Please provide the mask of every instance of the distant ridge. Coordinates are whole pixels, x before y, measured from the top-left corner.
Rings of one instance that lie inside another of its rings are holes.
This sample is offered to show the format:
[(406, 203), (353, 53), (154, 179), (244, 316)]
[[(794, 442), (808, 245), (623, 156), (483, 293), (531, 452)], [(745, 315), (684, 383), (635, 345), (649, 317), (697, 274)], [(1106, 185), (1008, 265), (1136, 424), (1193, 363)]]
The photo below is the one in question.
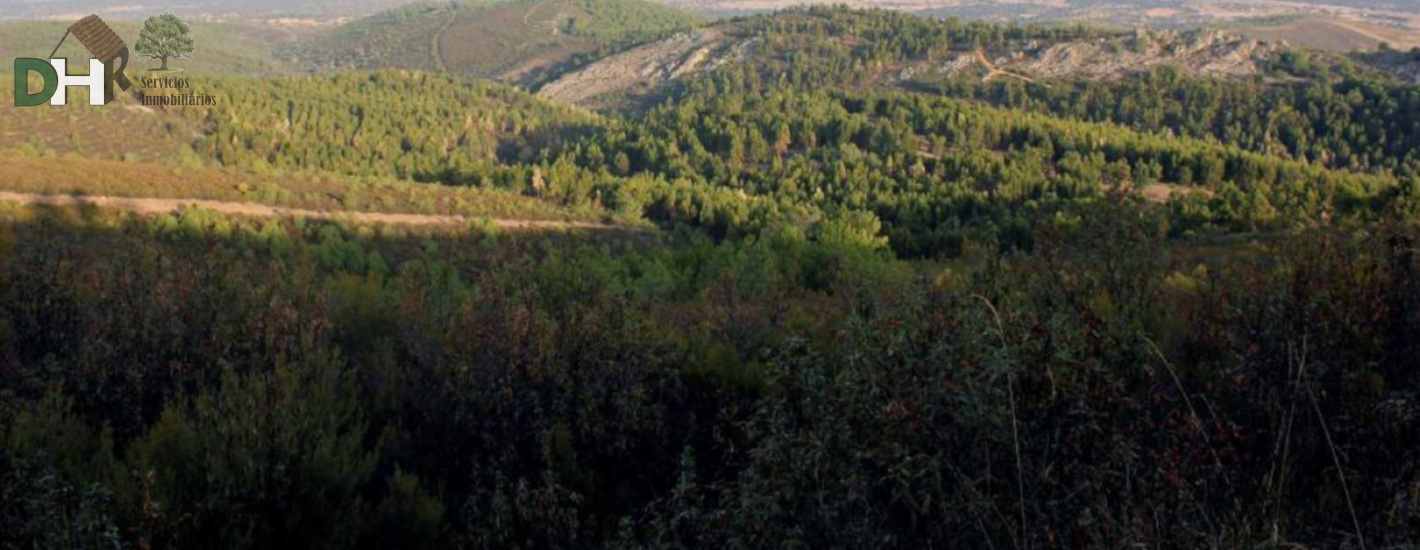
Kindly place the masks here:
[(702, 21), (701, 17), (667, 6), (641, 0), (511, 0), (494, 2), (428, 3), (410, 4), (342, 25), (282, 51), (283, 55), (296, 64), (315, 70), (342, 68), (400, 68), (442, 71), (461, 76), (489, 78), (525, 84), (540, 82), (568, 68), (634, 44), (655, 39), (695, 27)]

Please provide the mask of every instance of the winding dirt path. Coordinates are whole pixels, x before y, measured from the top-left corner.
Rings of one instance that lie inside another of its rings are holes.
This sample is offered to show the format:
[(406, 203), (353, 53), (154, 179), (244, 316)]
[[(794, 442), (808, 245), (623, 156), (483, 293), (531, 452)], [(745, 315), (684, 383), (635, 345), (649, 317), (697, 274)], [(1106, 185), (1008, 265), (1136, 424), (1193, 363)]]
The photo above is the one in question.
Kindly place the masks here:
[(459, 9), (455, 8), (450, 8), (451, 14), (449, 18), (445, 21), (434, 35), (432, 39), (431, 50), (432, 50), (433, 62), (437, 71), (441, 73), (448, 73), (442, 43), (443, 36), (457, 18), (459, 14)]
[[(232, 202), (190, 199), (136, 198), (104, 196), (31, 194), (0, 191), (0, 200), (30, 205), (36, 204), (62, 206), (89, 205), (126, 210), (142, 214), (170, 214), (187, 207), (197, 207), (225, 214), (252, 217), (301, 217), (309, 219), (343, 220), (367, 223), (420, 226), (458, 226), (481, 221), (476, 217), (414, 214), (311, 210), (279, 207), (247, 202)], [(511, 230), (638, 230), (631, 227), (581, 221), (490, 219), (489, 223), (500, 229)]]
[(977, 48), (975, 54), (977, 61), (989, 72), (982, 78), (983, 82), (994, 76), (1001, 76), (1017, 78), (1026, 82), (1035, 82), (1031, 78), (997, 67), (987, 58), (982, 48)]

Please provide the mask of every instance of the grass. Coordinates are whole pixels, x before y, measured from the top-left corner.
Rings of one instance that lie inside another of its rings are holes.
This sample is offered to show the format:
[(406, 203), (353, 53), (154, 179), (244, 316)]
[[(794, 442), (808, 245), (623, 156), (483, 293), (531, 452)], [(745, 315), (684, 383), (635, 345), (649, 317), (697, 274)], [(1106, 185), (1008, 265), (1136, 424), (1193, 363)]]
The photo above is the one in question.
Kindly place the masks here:
[[(179, 158), (193, 139), (200, 135), (199, 121), (184, 120), (175, 112), (141, 106), (130, 94), (141, 88), (138, 76), (130, 75), (135, 87), (127, 93), (120, 93), (114, 102), (102, 107), (89, 107), (87, 89), (71, 87), (69, 104), (62, 106), (15, 107), (9, 100), (0, 102), (0, 149), (26, 147), (34, 152), (73, 153), (88, 157), (107, 159)], [(12, 84), (10, 77), (0, 80), (0, 96), (10, 97)], [(32, 89), (38, 90), (37, 79), (30, 82)]]
[[(0, 107), (0, 190), (53, 194), (78, 193), (143, 198), (184, 198), (257, 203), (294, 208), (418, 214), (477, 216), (525, 220), (596, 221), (608, 217), (608, 212), (590, 206), (575, 210), (511, 191), (423, 184), (389, 177), (366, 177), (314, 173), (309, 166), (292, 169), (300, 175), (257, 163), (219, 167), (213, 159), (198, 152), (215, 123), (204, 108), (155, 108), (143, 106), (130, 94), (121, 94), (115, 102), (102, 107), (88, 107), (84, 89), (74, 89), (68, 106)], [(359, 86), (374, 86), (367, 78), (348, 76), (334, 79), (337, 84), (357, 86), (333, 95), (326, 78), (312, 84), (305, 79), (205, 79), (195, 87), (233, 102), (256, 87), (257, 93), (286, 90), (281, 96), (299, 98), (311, 94), (311, 101), (370, 97)], [(562, 108), (546, 104), (504, 85), (490, 84), (486, 93), (454, 84), (447, 77), (432, 76), (457, 96), (470, 99), (460, 105), (525, 115), (551, 109), (550, 120), (585, 120)], [(268, 112), (265, 100), (255, 100), (250, 113)], [(0, 81), (0, 95), (9, 95), (7, 79)], [(501, 115), (493, 117), (497, 127), (505, 126)], [(486, 155), (495, 155), (491, 141)], [(269, 124), (258, 116), (256, 124)]]
[(264, 177), (238, 170), (196, 166), (183, 166), (80, 158), (76, 156), (35, 155), (15, 150), (0, 152), (0, 191), (43, 194), (99, 195), (138, 198), (172, 198), (254, 203), (311, 210), (446, 215), (507, 219), (565, 221), (601, 221), (598, 213), (576, 211), (510, 192), (371, 178), (345, 178), (327, 175), (285, 175)]
[(1292, 14), (1284, 14), (1234, 19), (1219, 22), (1214, 25), (1220, 28), (1231, 29), (1256, 27), (1277, 26), (1292, 23), (1309, 16), (1305, 13), (1296, 13)]
[(1381, 43), (1387, 43), (1396, 48), (1407, 49), (1420, 43), (1420, 32), (1360, 21), (1310, 16), (1296, 17), (1234, 25), (1230, 29), (1250, 38), (1275, 41), (1282, 40), (1303, 48), (1335, 52), (1345, 52), (1376, 49)]

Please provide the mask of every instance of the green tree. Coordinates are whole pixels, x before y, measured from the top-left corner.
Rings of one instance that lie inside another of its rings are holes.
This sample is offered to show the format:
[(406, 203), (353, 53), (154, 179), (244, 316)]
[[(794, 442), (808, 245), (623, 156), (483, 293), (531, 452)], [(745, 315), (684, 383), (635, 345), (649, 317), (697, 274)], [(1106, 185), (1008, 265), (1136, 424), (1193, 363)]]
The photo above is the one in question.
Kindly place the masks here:
[(190, 27), (177, 16), (170, 13), (165, 13), (146, 18), (135, 46), (135, 51), (145, 59), (159, 59), (162, 63), (161, 70), (168, 70), (168, 59), (189, 61), (195, 48), (194, 41), (190, 34)]

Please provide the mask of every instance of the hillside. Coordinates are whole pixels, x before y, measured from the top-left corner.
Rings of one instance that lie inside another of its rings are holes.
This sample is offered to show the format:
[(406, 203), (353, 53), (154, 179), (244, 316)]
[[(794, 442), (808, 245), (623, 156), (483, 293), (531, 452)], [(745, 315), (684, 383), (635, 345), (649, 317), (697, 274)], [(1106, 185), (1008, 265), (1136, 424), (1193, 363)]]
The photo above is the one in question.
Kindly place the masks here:
[[(38, 154), (26, 151), (0, 151), (0, 187), (16, 201), (56, 204), (116, 205), (145, 214), (174, 213), (181, 205), (202, 204), (233, 213), (248, 213), (262, 218), (299, 216), (329, 218), (358, 213), (373, 221), (386, 214), (396, 225), (467, 225), (484, 218), (502, 220), (502, 226), (516, 227), (518, 222), (589, 222), (600, 219), (588, 212), (569, 209), (519, 193), (478, 187), (412, 183), (392, 178), (344, 177), (333, 174), (259, 174), (245, 168), (206, 166), (192, 162), (178, 163), (121, 161)], [(89, 197), (78, 201), (43, 200), (47, 197)]]
[(214, 108), (182, 110), (185, 119), (208, 122), (203, 138), (193, 146), (198, 154), (229, 166), (252, 166), (288, 170), (319, 170), (354, 175), (462, 183), (468, 173), (535, 162), (595, 129), (600, 122), (595, 115), (541, 100), (509, 86), (487, 81), (467, 84), (448, 75), (390, 70), (367, 73), (356, 72), (262, 81), (232, 79), (209, 82), (210, 90), (225, 100)]
[[(516, 73), (541, 58), (469, 56), (460, 66), (521, 82), (473, 79), (450, 69), (445, 27), (533, 22), (549, 3), (409, 7), (341, 30), (369, 63), (421, 65), (254, 76), (194, 74), (194, 87), (221, 99), (214, 105), (138, 108), (129, 95), (108, 106), (0, 108), (0, 547), (168, 550), (586, 548), (1174, 549), (1415, 548), (1420, 532), (1420, 87), (1355, 62), (1412, 64), (1409, 51), (1350, 56), (1308, 52), (1230, 34), (931, 19), (886, 10), (804, 7), (638, 36), (624, 25), (586, 27), (551, 10), (552, 39), (598, 41), (595, 61)], [(530, 45), (527, 31), (461, 37)]]
[[(128, 94), (101, 110), (76, 101), (62, 107), (23, 108), (0, 105), (0, 146), (108, 159), (192, 156), (191, 151), (220, 163), (345, 171), (353, 175), (397, 175), (401, 177), (452, 170), (467, 165), (526, 162), (588, 131), (598, 117), (560, 104), (548, 103), (507, 85), (486, 81), (470, 85), (440, 74), (391, 70), (280, 78), (204, 77), (193, 84), (221, 99), (216, 106), (184, 108), (144, 107)], [(245, 148), (261, 146), (261, 154), (246, 155)], [(0, 83), (0, 91), (8, 92), (8, 83)]]
[(752, 39), (742, 40), (726, 35), (723, 30), (716, 28), (702, 28), (632, 48), (596, 61), (547, 83), (538, 90), (538, 95), (553, 100), (577, 104), (588, 104), (601, 96), (653, 92), (662, 84), (685, 77), (691, 77), (724, 65), (743, 63), (752, 53), (757, 41)]
[[(142, 106), (132, 93), (119, 95), (114, 102), (102, 109), (91, 109), (86, 102), (87, 91), (82, 88), (71, 91), (81, 100), (71, 100), (64, 107), (44, 106), (36, 108), (17, 107), (8, 101), (0, 102), (0, 148), (23, 148), (36, 152), (46, 151), (61, 154), (71, 153), (91, 158), (141, 160), (159, 158), (180, 158), (189, 145), (203, 136), (203, 121), (194, 119), (185, 119), (167, 110)], [(10, 77), (0, 80), (0, 95), (10, 97), (13, 84)]]
[[(909, 15), (880, 11), (854, 16), (910, 29), (908, 36), (886, 37), (870, 25), (866, 35), (845, 31), (830, 9), (815, 8), (725, 22), (642, 45), (598, 60), (543, 85), (538, 94), (563, 101), (595, 104), (598, 96), (647, 94), (665, 84), (727, 65), (740, 65), (759, 72), (767, 65), (796, 65), (795, 70), (816, 71), (812, 64), (833, 67), (854, 62), (863, 82), (900, 83), (963, 76), (983, 79), (1066, 80), (1083, 78), (1117, 80), (1169, 66), (1186, 75), (1234, 80), (1247, 79), (1260, 74), (1267, 61), (1283, 48), (1283, 44), (1258, 41), (1218, 30), (1113, 32), (1092, 26), (1013, 26), (989, 30), (976, 24), (938, 24)], [(885, 48), (886, 57), (862, 48), (862, 44), (886, 41), (900, 41), (906, 48)]]
[[(288, 73), (289, 69), (273, 55), (276, 49), (305, 37), (309, 30), (297, 27), (279, 27), (256, 23), (215, 23), (192, 21), (189, 26), (197, 47), (191, 62), (175, 62), (195, 74), (210, 75), (216, 74), (261, 76)], [(19, 57), (41, 58), (47, 56), (64, 35), (72, 21), (0, 21), (0, 56), (7, 61), (0, 63), (0, 74), (8, 74), (14, 70), (9, 60)], [(132, 47), (142, 22), (112, 18), (104, 21)], [(76, 60), (89, 58), (89, 54), (78, 40), (71, 36), (65, 39), (56, 56)], [(140, 71), (149, 63), (132, 54), (129, 61), (129, 71)]]
[(990, 71), (1003, 70), (1034, 78), (1082, 78), (1117, 79), (1150, 72), (1160, 67), (1173, 67), (1183, 74), (1222, 79), (1244, 79), (1260, 74), (1262, 65), (1282, 47), (1275, 43), (1261, 42), (1210, 30), (1177, 33), (1168, 31), (1154, 32), (1138, 30), (1125, 37), (1054, 43), (1031, 43), (1002, 52), (993, 61), (974, 54), (958, 54), (940, 68), (948, 76), (974, 60), (983, 78), (995, 77)]
[(599, 56), (624, 46), (695, 26), (700, 19), (685, 12), (642, 0), (509, 0), (511, 1), (413, 4), (347, 23), (301, 44), (283, 50), (284, 57), (312, 68), (403, 68), (444, 71), (467, 77), (483, 77), (521, 83), (535, 82), (582, 59)]
[(1353, 54), (1353, 57), (1366, 65), (1386, 74), (1392, 75), (1404, 82), (1420, 85), (1420, 49), (1413, 49), (1408, 52), (1389, 50), (1357, 54)]

